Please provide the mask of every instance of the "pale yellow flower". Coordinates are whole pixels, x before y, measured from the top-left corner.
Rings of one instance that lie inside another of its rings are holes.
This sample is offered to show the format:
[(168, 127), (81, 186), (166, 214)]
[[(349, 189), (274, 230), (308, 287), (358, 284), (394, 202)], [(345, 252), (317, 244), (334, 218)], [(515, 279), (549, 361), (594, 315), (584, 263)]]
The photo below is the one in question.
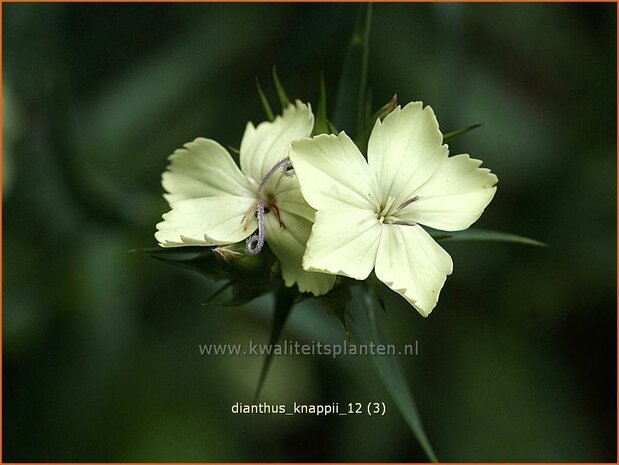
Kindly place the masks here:
[(280, 263), (282, 277), (287, 287), (297, 284), (301, 292), (311, 292), (316, 295), (325, 294), (333, 286), (335, 278), (327, 274), (304, 271), (301, 266), (302, 258), (314, 218), (314, 211), (304, 200), (299, 190), (296, 177), (283, 172), (285, 163), (279, 163), (288, 156), (291, 142), (310, 136), (315, 119), (309, 106), (298, 101), (288, 106), (273, 122), (263, 122), (256, 127), (248, 122), (240, 147), (240, 170), (225, 148), (213, 140), (199, 138), (177, 150), (170, 156), (170, 164), (161, 179), (171, 209), (157, 226), (156, 239), (162, 247), (207, 246), (230, 244), (245, 240), (258, 228), (257, 211), (263, 227), (259, 241), (258, 236), (248, 239), (249, 252), (260, 250), (264, 238)]
[(478, 219), (495, 194), (497, 177), (488, 170), (480, 167), (481, 162), (463, 154), (450, 157), (434, 113), (430, 107), (414, 101), (403, 108), (398, 107), (383, 120), (377, 120), (369, 140), (367, 162), (349, 137), (343, 132), (338, 135), (321, 135), (293, 143), (290, 157), (304, 197), (317, 212), (303, 261), (304, 270), (337, 274), (364, 281), (374, 269), (377, 278), (412, 304), (425, 317), (434, 309), (447, 275), (452, 274), (452, 258), (420, 225), (447, 231), (464, 230)]

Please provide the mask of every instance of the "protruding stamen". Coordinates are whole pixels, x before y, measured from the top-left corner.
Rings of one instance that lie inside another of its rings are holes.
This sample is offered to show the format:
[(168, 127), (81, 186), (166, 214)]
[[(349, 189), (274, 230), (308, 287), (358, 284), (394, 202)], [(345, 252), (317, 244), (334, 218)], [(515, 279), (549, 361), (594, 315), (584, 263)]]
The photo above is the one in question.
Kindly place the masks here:
[(258, 233), (255, 234), (249, 237), (246, 242), (246, 251), (252, 255), (256, 255), (260, 252), (264, 245), (265, 240), (264, 221), (264, 203), (262, 200), (258, 202), (257, 208), (257, 212), (256, 216), (258, 224)]
[(396, 220), (389, 223), (390, 224), (398, 225), (411, 226), (415, 226), (418, 224), (412, 221), (402, 220)]
[(268, 181), (275, 173), (278, 169), (283, 168), (284, 174), (289, 175), (287, 171), (292, 168), (292, 166), (289, 158), (287, 157), (280, 160), (274, 165), (269, 170), (264, 176), (258, 188), (258, 194), (261, 199), (262, 195), (262, 191), (265, 185)]
[(417, 200), (420, 198), (418, 195), (415, 196), (405, 201), (395, 210), (396, 212), (399, 211)]
[[(257, 188), (258, 199), (256, 207), (256, 216), (258, 224), (258, 232), (247, 239), (246, 244), (246, 249), (249, 254), (254, 255), (259, 254), (263, 247), (265, 242), (265, 234), (264, 223), (265, 207), (266, 201), (263, 194), (263, 189), (270, 178), (281, 168), (285, 176), (292, 176), (294, 172), (289, 158), (287, 157), (280, 160), (265, 174)], [(278, 220), (281, 226), (283, 225), (278, 214)]]

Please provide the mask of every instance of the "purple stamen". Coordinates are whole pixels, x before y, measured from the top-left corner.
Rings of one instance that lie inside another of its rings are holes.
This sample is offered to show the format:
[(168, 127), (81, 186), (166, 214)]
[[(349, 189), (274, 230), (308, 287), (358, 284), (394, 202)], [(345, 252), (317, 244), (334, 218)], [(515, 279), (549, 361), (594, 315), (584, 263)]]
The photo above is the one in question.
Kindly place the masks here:
[(279, 160), (275, 165), (274, 164), (264, 176), (261, 182), (258, 187), (258, 194), (261, 199), (262, 195), (262, 190), (268, 181), (275, 173), (278, 169), (283, 168), (284, 174), (288, 174), (287, 172), (292, 166), (288, 157)]
[(397, 221), (393, 221), (389, 224), (399, 225), (410, 226), (415, 226), (418, 224), (414, 222), (406, 220), (395, 220)]
[(247, 239), (246, 244), (246, 251), (251, 255), (255, 255), (259, 254), (263, 246), (265, 241), (264, 222), (264, 205), (263, 201), (259, 201), (257, 207), (257, 214), (256, 214), (258, 225), (258, 233), (254, 234)]
[(277, 162), (267, 173), (266, 173), (258, 186), (257, 192), (258, 198), (256, 216), (258, 224), (258, 232), (247, 239), (246, 244), (246, 250), (248, 254), (255, 255), (259, 254), (263, 247), (265, 242), (264, 216), (265, 212), (265, 200), (263, 196), (263, 188), (271, 177), (281, 168), (283, 169), (283, 174), (287, 176), (292, 176), (293, 172), (291, 163), (288, 157), (287, 157)]
[(402, 209), (419, 199), (419, 196), (417, 195), (403, 202), (396, 210), (397, 211), (401, 210)]

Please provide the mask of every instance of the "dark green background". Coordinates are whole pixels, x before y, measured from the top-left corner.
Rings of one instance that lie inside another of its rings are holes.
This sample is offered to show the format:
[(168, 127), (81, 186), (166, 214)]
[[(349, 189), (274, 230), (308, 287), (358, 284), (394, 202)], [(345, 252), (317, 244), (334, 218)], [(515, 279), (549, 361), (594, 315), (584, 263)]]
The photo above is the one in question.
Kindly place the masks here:
[[(378, 381), (367, 358), (276, 358), (264, 395), (269, 403), (338, 403), (386, 401), (386, 417), (336, 417), (232, 416), (229, 406), (237, 401), (250, 403), (262, 360), (255, 357), (200, 357), (197, 343), (267, 341), (270, 298), (263, 298), (243, 308), (200, 307), (215, 287), (212, 282), (126, 250), (154, 246), (154, 225), (166, 209), (159, 182), (169, 152), (200, 135), (238, 146), (246, 122), (263, 119), (253, 80), (258, 75), (273, 98), (269, 71), (275, 63), (290, 95), (315, 102), (320, 71), (325, 71), (328, 93), (333, 97), (357, 6), (340, 4), (174, 4), (3, 4), (3, 108), (4, 278), (3, 287), (4, 461), (425, 461), (413, 436)], [(394, 296), (385, 318), (397, 343), (420, 342), (420, 356), (402, 359), (432, 443), (442, 461), (616, 461), (616, 91), (616, 6), (612, 4), (376, 4), (374, 9), (369, 80), (377, 105), (397, 92), (402, 103), (420, 99), (433, 107), (445, 132), (480, 121), (485, 126), (450, 143), (452, 153), (467, 152), (483, 160), (500, 178), (498, 193), (477, 226), (527, 235), (549, 243), (548, 249), (489, 243), (448, 243), (456, 267), (433, 314), (425, 320)], [(284, 335), (290, 340), (342, 340), (340, 324), (311, 299), (296, 309)]]

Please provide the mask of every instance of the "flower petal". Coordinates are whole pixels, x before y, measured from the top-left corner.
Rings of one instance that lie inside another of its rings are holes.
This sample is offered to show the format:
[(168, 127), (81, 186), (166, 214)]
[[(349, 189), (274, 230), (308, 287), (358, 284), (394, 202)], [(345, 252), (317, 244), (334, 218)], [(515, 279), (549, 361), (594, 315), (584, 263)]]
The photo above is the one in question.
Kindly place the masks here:
[(383, 198), (394, 197), (394, 205), (399, 205), (410, 198), (415, 190), (424, 183), (434, 174), (448, 154), (448, 149), (446, 145), (442, 145), (442, 137), (437, 120), (431, 107), (427, 105), (424, 109), (422, 102), (411, 102), (401, 109), (399, 106), (382, 121), (377, 120), (370, 137), (368, 145), (368, 162), (371, 169), (376, 174)]
[(239, 242), (249, 236), (257, 227), (255, 216), (250, 211), (256, 201), (247, 197), (227, 195), (182, 200), (173, 202), (171, 211), (163, 215), (164, 221), (157, 224), (158, 231), (154, 234), (161, 246), (166, 247), (189, 245), (219, 245)]
[(180, 200), (223, 195), (227, 194), (253, 196), (255, 190), (239, 169), (227, 151), (219, 144), (213, 140), (202, 138), (197, 138), (192, 142), (185, 144), (184, 148), (178, 149), (169, 157), (170, 163), (167, 170), (162, 176), (162, 185), (167, 192), (164, 196), (170, 203)]
[(399, 218), (422, 224), (445, 231), (454, 231), (466, 229), (480, 217), (486, 207), (492, 199), (496, 191), (497, 176), (485, 168), (479, 168), (482, 161), (470, 158), (468, 154), (463, 154), (447, 158), (435, 174), (414, 193), (420, 197), (396, 214)]
[(303, 263), (303, 269), (310, 271), (318, 271), (342, 275), (359, 280), (366, 279), (374, 267), (380, 236), (381, 226), (375, 214), (367, 210), (352, 208), (332, 208), (317, 211), (311, 236), (308, 241)]
[(310, 292), (317, 296), (327, 293), (334, 286), (335, 276), (323, 273), (304, 271), (302, 267), (302, 260), (306, 245), (312, 226), (311, 222), (302, 217), (280, 209), (279, 214), (283, 227), (274, 214), (270, 213), (265, 215), (265, 229), (267, 243), (280, 262), (282, 276), (286, 286), (291, 287), (296, 283), (300, 292)]
[[(296, 176), (288, 176), (282, 175), (278, 180), (276, 186), (274, 186), (272, 195), (278, 208), (302, 217), (313, 223), (315, 210), (306, 202), (300, 190), (298, 180)], [(270, 191), (268, 188), (265, 193), (268, 200)]]
[(404, 297), (422, 316), (427, 317), (437, 304), (440, 291), (448, 275), (452, 273), (453, 267), (450, 255), (442, 248), (419, 226), (405, 226), (389, 224), (383, 226), (376, 262), (376, 276), (390, 288)]
[(296, 100), (295, 105), (291, 104), (286, 108), (281, 116), (277, 116), (273, 122), (263, 122), (255, 128), (252, 123), (248, 123), (242, 139), (240, 150), (240, 161), (241, 169), (259, 183), (267, 172), (279, 161), (288, 156), (290, 145), (294, 140), (308, 137), (313, 129), (314, 119), (310, 106)]
[(301, 140), (293, 143), (290, 157), (304, 197), (311, 206), (318, 210), (328, 208), (351, 207), (375, 211), (379, 205), (378, 190), (376, 179), (359, 150), (350, 138), (342, 131), (338, 136), (322, 134), (309, 139)]

